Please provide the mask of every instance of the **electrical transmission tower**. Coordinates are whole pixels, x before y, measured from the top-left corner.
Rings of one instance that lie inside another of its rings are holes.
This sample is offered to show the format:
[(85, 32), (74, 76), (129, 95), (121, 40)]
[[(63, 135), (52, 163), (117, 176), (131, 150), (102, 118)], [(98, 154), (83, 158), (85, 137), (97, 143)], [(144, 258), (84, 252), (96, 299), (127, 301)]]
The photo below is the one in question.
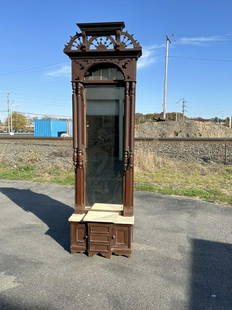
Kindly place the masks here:
[[(186, 98), (182, 98), (175, 103), (177, 104), (181, 103), (182, 107), (182, 118), (184, 121), (185, 112), (187, 111), (186, 107), (187, 107), (186, 103), (188, 102), (184, 99)], [(176, 122), (177, 120), (177, 112), (176, 114)]]
[(186, 109), (187, 105), (186, 104), (187, 102), (183, 97), (182, 102), (182, 107), (183, 121), (184, 119), (185, 113), (187, 110)]

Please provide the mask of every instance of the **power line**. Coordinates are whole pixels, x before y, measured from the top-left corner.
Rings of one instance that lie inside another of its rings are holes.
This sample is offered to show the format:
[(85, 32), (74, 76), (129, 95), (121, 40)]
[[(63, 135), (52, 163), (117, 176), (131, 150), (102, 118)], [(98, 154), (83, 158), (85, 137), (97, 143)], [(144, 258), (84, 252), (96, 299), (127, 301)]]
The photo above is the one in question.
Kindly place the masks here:
[(66, 62), (63, 62), (51, 64), (45, 65), (41, 67), (31, 67), (24, 69), (16, 71), (1, 73), (0, 71), (0, 75), (5, 75), (19, 73), (31, 71), (37, 71), (45, 68), (52, 67), (58, 65), (64, 64), (68, 64), (67, 60)]
[[(15, 111), (13, 112), (24, 114), (34, 115), (43, 116), (58, 117), (66, 117), (71, 119), (71, 116), (63, 115), (57, 115), (47, 114), (37, 113), (27, 112)], [(0, 112), (1, 113), (6, 113), (9, 111), (7, 110), (3, 111), (5, 110), (1, 111)]]
[(205, 58), (199, 58), (191, 57), (183, 56), (179, 56), (171, 55), (173, 56), (169, 56), (169, 58), (179, 58), (191, 60), (209, 61), (222, 62), (232, 62), (232, 59), (221, 59)]
[(46, 114), (36, 113), (28, 112), (14, 111), (15, 112), (19, 113), (32, 115), (45, 116), (49, 116), (60, 117), (64, 117), (71, 118), (71, 116), (64, 115), (66, 116), (62, 115), (56, 115)]

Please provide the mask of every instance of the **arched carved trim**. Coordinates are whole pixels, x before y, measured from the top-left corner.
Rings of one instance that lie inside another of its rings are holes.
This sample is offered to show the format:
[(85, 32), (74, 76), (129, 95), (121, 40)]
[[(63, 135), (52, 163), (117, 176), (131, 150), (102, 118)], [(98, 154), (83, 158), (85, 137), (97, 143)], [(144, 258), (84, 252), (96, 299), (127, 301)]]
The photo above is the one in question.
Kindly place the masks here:
[(76, 64), (78, 68), (78, 70), (73, 71), (73, 80), (84, 80), (86, 74), (92, 66), (104, 64), (110, 64), (114, 65), (119, 68), (119, 70), (123, 73), (125, 80), (133, 80), (134, 78), (134, 72), (133, 59), (131, 58), (120, 58), (106, 57), (108, 58), (103, 58), (83, 59), (73, 60), (74, 64)]

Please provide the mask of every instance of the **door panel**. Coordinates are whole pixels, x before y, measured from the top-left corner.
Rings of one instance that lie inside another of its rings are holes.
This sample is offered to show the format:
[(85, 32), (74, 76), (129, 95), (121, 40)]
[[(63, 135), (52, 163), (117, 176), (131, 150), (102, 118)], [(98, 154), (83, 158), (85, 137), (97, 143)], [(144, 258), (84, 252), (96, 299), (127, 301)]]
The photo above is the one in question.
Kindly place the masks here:
[(128, 225), (121, 225), (117, 224), (115, 225), (114, 226), (114, 232), (113, 237), (114, 239), (114, 243), (113, 247), (117, 248), (128, 248), (130, 245), (130, 226)]
[(78, 223), (74, 222), (72, 223), (71, 224), (71, 251), (74, 252), (83, 252), (85, 251), (87, 247), (86, 236), (87, 234), (86, 229), (86, 225), (83, 223)]

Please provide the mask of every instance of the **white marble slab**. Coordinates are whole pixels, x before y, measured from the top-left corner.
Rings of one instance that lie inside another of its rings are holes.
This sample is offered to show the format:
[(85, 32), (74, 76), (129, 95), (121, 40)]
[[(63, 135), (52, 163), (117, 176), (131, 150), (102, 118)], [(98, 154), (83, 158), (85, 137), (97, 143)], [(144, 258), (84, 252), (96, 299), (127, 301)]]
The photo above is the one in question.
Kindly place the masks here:
[(91, 210), (96, 211), (94, 210), (99, 211), (106, 211), (119, 212), (123, 211), (123, 205), (121, 204), (107, 204), (99, 203), (95, 203), (91, 208)]
[(85, 214), (77, 214), (73, 213), (69, 218), (68, 221), (71, 222), (81, 222), (85, 216)]
[(108, 223), (125, 224), (129, 224), (133, 225), (134, 223), (134, 216), (128, 217), (123, 216), (115, 212), (104, 212), (92, 211), (88, 211), (88, 212), (84, 218), (83, 221), (86, 222), (91, 222)]

